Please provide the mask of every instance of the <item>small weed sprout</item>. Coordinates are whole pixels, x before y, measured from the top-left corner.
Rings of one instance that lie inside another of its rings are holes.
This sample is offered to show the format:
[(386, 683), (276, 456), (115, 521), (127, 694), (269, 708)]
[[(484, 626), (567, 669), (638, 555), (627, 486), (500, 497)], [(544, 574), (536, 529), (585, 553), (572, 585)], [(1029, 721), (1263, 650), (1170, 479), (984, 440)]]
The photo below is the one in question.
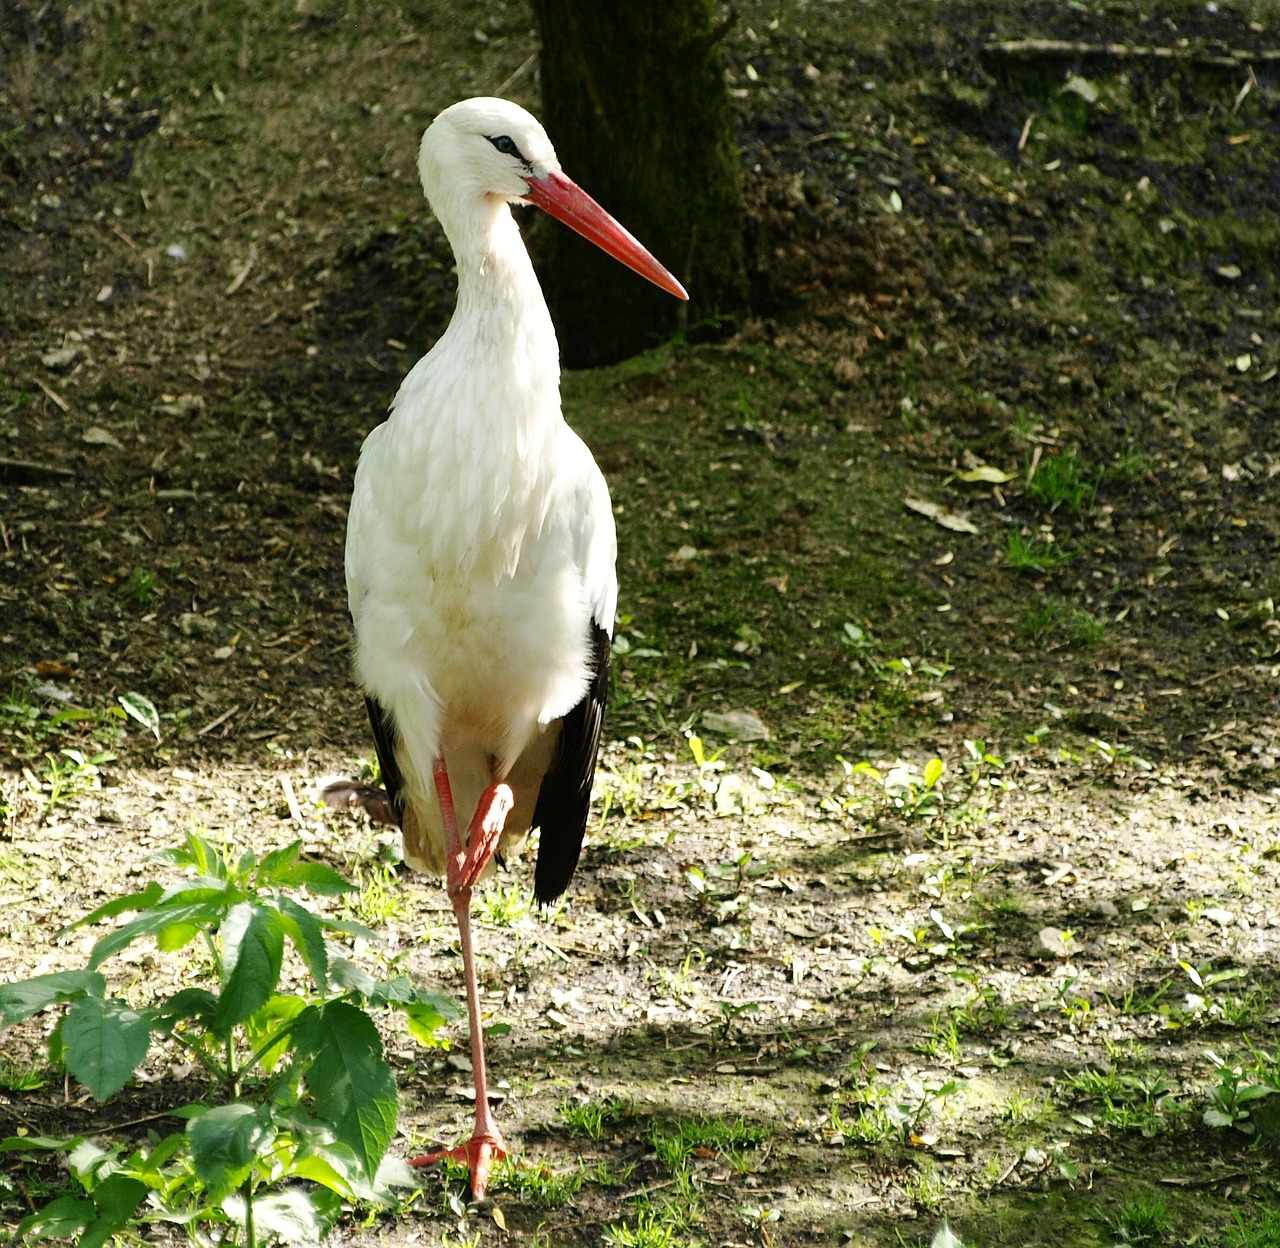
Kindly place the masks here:
[(492, 883), (482, 890), (477, 900), (476, 909), (482, 920), (496, 927), (509, 927), (514, 925), (529, 912), (530, 906), (527, 890), (522, 884), (516, 882), (504, 887)]
[(1127, 1202), (1121, 1206), (1112, 1224), (1114, 1230), (1123, 1242), (1136, 1244), (1150, 1241), (1160, 1237), (1170, 1224), (1166, 1202), (1160, 1197), (1141, 1197)]
[(147, 609), (154, 603), (155, 595), (156, 572), (140, 567), (133, 567), (125, 589), (125, 596), (142, 609)]
[(1280, 1094), (1280, 1081), (1264, 1080), (1260, 1082), (1253, 1082), (1240, 1066), (1230, 1066), (1211, 1050), (1208, 1055), (1215, 1067), (1214, 1075), (1218, 1085), (1210, 1090), (1210, 1104), (1203, 1113), (1203, 1121), (1206, 1126), (1217, 1128), (1232, 1127), (1246, 1135), (1254, 1135), (1258, 1129), (1252, 1115), (1257, 1103), (1275, 1094)]
[(560, 1116), (571, 1136), (585, 1137), (598, 1142), (605, 1138), (607, 1129), (632, 1112), (629, 1103), (616, 1098), (609, 1098), (602, 1100), (590, 1100), (583, 1102), (567, 1100), (560, 1105)]
[(1042, 537), (1037, 539), (1015, 531), (1008, 534), (1004, 554), (1004, 560), (1007, 566), (1017, 571), (1030, 571), (1042, 574), (1047, 574), (1063, 566), (1074, 558), (1074, 553)]
[(1044, 456), (1029, 473), (1025, 496), (1052, 512), (1063, 506), (1077, 512), (1086, 510), (1093, 505), (1100, 479), (1097, 473), (1090, 474), (1081, 462), (1073, 447), (1057, 455)]

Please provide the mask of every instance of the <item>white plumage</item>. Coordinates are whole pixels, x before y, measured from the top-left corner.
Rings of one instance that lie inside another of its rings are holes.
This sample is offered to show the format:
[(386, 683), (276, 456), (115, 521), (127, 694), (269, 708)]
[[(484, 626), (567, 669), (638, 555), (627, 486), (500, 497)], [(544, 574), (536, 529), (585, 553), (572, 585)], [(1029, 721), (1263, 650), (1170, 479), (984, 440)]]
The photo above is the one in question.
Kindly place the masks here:
[(409, 864), (448, 876), (463, 945), (477, 1097), (477, 1128), (468, 1150), (474, 1195), (483, 1195), (489, 1158), (504, 1150), (488, 1109), (468, 919), (471, 886), (498, 850), (520, 840), (536, 820), (543, 826), (535, 889), (543, 902), (561, 893), (577, 862), (598, 743), (617, 590), (613, 517), (606, 483), (587, 448), (560, 416), (558, 347), (549, 313), (508, 204), (519, 199), (537, 203), (673, 294), (685, 297), (679, 283), (561, 172), (549, 139), (530, 113), (504, 100), (474, 98), (443, 111), (423, 136), (418, 166), (426, 195), (454, 249), (458, 274), (458, 304), (447, 331), (404, 379), (387, 420), (367, 437), (356, 474), (346, 543), (346, 572), (358, 678), (367, 695), (387, 792), (384, 805), (402, 825)]

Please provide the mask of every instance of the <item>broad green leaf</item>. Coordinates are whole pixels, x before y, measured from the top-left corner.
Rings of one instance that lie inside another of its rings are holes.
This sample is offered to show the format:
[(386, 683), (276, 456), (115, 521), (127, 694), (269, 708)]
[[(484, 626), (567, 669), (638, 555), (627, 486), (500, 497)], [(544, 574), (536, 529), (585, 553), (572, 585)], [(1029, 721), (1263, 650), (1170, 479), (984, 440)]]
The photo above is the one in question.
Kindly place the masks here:
[(82, 1141), (82, 1137), (71, 1137), (64, 1139), (42, 1136), (10, 1136), (0, 1139), (0, 1152), (18, 1152), (38, 1150), (47, 1151), (67, 1151)]
[(252, 902), (242, 902), (233, 907), (221, 927), (223, 974), (224, 980), (215, 1021), (215, 1030), (223, 1030), (245, 1019), (264, 1005), (277, 987), (283, 956), (283, 934), (277, 913)]
[(157, 933), (157, 947), (166, 952), (175, 952), (183, 948), (199, 934), (200, 929), (196, 924), (171, 924)]
[(71, 1239), (96, 1216), (97, 1210), (92, 1201), (67, 1195), (56, 1199), (39, 1211), (23, 1220), (18, 1227), (18, 1238), (50, 1238)]
[(357, 887), (345, 879), (336, 871), (324, 864), (315, 862), (299, 862), (287, 869), (279, 872), (273, 877), (272, 883), (289, 886), (301, 886), (316, 894), (335, 896), (358, 891)]
[(339, 1141), (352, 1147), (367, 1178), (374, 1175), (394, 1133), (399, 1106), (394, 1075), (384, 1058), (378, 1030), (367, 1014), (349, 1003), (338, 1001), (304, 1012), (297, 1034), (299, 1050), (312, 1056), (306, 1079), (318, 1116), (330, 1122)]
[(269, 852), (262, 859), (257, 869), (259, 884), (263, 885), (281, 882), (277, 878), (278, 873), (286, 870), (296, 862), (301, 852), (302, 842), (300, 838), (285, 846)]
[(100, 997), (105, 994), (105, 978), (97, 971), (77, 970), (44, 975), (21, 981), (0, 985), (0, 1030), (11, 1026), (56, 1003), (85, 995)]
[(128, 716), (134, 719), (152, 732), (157, 742), (161, 740), (159, 713), (153, 702), (143, 694), (132, 691), (118, 696), (118, 701)]
[(338, 932), (377, 944), (385, 944), (385, 937), (364, 925), (353, 921), (336, 920), (322, 916), (317, 916), (321, 924), (326, 930)]
[(334, 958), (329, 970), (335, 983), (346, 990), (355, 992), (368, 1000), (377, 989), (378, 981), (370, 974), (346, 958)]
[(95, 1100), (103, 1101), (123, 1087), (146, 1056), (150, 1045), (150, 1026), (147, 1018), (118, 1000), (84, 997), (74, 1003), (64, 1020), (61, 1031), (64, 1060), (71, 1074), (89, 1089)]
[(391, 1187), (416, 1187), (419, 1181), (413, 1170), (402, 1159), (387, 1155), (380, 1164), (372, 1181), (362, 1173), (360, 1165), (351, 1149), (336, 1141), (328, 1140), (308, 1144), (295, 1160), (291, 1171), (296, 1177), (309, 1179), (347, 1198), (370, 1204), (388, 1206), (395, 1203)]
[(944, 765), (940, 758), (935, 757), (929, 760), (924, 769), (923, 774), (924, 785), (928, 789), (932, 789), (943, 775)]
[(342, 1207), (341, 1196), (322, 1188), (306, 1192), (297, 1187), (254, 1199), (254, 1220), (257, 1227), (275, 1234), (286, 1244), (307, 1246), (321, 1243), (340, 1216)]
[(200, 875), (212, 877), (224, 881), (228, 879), (229, 872), (226, 860), (211, 842), (194, 830), (189, 830), (186, 835), (186, 846), (190, 864)]
[(431, 1003), (420, 1002), (402, 1005), (409, 1033), (420, 1043), (427, 1047), (440, 1047), (443, 1042), (437, 1037), (436, 1032), (452, 1018), (457, 1016), (457, 1009), (449, 1003), (452, 1013), (447, 1016)]
[(201, 902), (193, 904), (176, 906), (172, 908), (154, 908), (102, 938), (96, 943), (90, 955), (89, 968), (94, 970), (109, 957), (142, 936), (155, 935), (169, 928), (185, 924), (215, 924), (223, 920), (226, 907), (224, 902)]
[(365, 995), (370, 1005), (379, 1006), (390, 1004), (403, 1004), (412, 1002), (418, 999), (419, 991), (407, 975), (402, 974), (389, 979), (377, 980)]
[(305, 962), (320, 991), (328, 992), (329, 949), (322, 928), (314, 913), (288, 897), (279, 899), (279, 922)]
[(205, 1185), (217, 1192), (227, 1192), (239, 1186), (251, 1173), (259, 1155), (274, 1139), (274, 1127), (261, 1116), (270, 1113), (266, 1106), (259, 1110), (248, 1104), (233, 1103), (214, 1108), (189, 1123), (187, 1129), (196, 1174)]
[[(245, 1024), (248, 1041), (258, 1056), (258, 1062), (264, 1071), (270, 1073), (288, 1051), (292, 1038), (292, 1032), (286, 1027), (307, 1008), (303, 997), (275, 993), (266, 1004), (247, 1019)], [(261, 1049), (272, 1037), (278, 1037), (267, 1049)]]
[(115, 898), (87, 915), (64, 927), (55, 933), (55, 939), (80, 927), (90, 925), (123, 912), (146, 909), (160, 899), (164, 890), (159, 883), (154, 881), (141, 892)]
[(86, 1190), (90, 1189), (103, 1177), (118, 1167), (113, 1153), (92, 1139), (81, 1139), (68, 1153), (67, 1162), (69, 1170), (79, 1179)]
[(169, 1033), (179, 1024), (189, 1020), (198, 1021), (204, 1026), (209, 1026), (216, 1015), (217, 999), (211, 992), (203, 988), (191, 987), (179, 991), (162, 1004), (149, 1011), (152, 1029)]
[(85, 1229), (78, 1241), (80, 1248), (101, 1248), (128, 1223), (147, 1192), (147, 1186), (137, 1179), (121, 1173), (113, 1173), (93, 1189), (91, 1196), (98, 1215)]

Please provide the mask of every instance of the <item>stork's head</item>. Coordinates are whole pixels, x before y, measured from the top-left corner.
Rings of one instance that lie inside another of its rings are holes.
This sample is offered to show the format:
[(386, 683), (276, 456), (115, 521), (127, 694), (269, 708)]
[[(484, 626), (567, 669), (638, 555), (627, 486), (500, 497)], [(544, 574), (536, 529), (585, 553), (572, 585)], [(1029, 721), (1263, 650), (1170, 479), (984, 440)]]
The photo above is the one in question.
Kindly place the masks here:
[(553, 147), (542, 125), (522, 107), (500, 98), (478, 97), (456, 103), (439, 114), (424, 134), (419, 152), (419, 170), (425, 193), (439, 214), (446, 198), (462, 207), (468, 199), (478, 206), (485, 201), (530, 202), (547, 211), (627, 266), (678, 298), (689, 298), (681, 284), (639, 242), (562, 172)]

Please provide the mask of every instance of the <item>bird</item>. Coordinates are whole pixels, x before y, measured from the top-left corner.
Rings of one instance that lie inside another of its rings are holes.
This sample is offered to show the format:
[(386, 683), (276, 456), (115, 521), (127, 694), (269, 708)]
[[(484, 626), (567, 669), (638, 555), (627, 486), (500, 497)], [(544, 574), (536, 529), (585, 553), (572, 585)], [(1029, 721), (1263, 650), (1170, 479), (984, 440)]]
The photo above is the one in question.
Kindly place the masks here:
[(508, 1151), (489, 1104), (470, 910), (472, 890), (493, 864), (539, 827), (533, 895), (544, 907), (563, 894), (580, 858), (602, 728), (617, 594), (615, 525), (607, 484), (587, 447), (561, 416), (559, 349), (550, 314), (510, 206), (535, 204), (677, 299), (689, 298), (682, 284), (562, 170), (544, 127), (524, 108), (500, 98), (476, 97), (453, 104), (438, 114), (422, 136), (417, 165), (426, 197), (454, 252), (459, 289), (448, 328), (404, 378), (385, 421), (369, 433), (360, 452), (348, 517), (345, 564), (356, 679), (363, 690), (384, 788), (338, 782), (324, 793), (329, 804), (362, 806), (372, 817), (400, 826), (408, 866), (444, 877), (459, 930), (475, 1092), (475, 1125), (467, 1144), (413, 1159), (415, 1165), (451, 1158), (467, 1164), (472, 1199), (484, 1200), (493, 1164)]

